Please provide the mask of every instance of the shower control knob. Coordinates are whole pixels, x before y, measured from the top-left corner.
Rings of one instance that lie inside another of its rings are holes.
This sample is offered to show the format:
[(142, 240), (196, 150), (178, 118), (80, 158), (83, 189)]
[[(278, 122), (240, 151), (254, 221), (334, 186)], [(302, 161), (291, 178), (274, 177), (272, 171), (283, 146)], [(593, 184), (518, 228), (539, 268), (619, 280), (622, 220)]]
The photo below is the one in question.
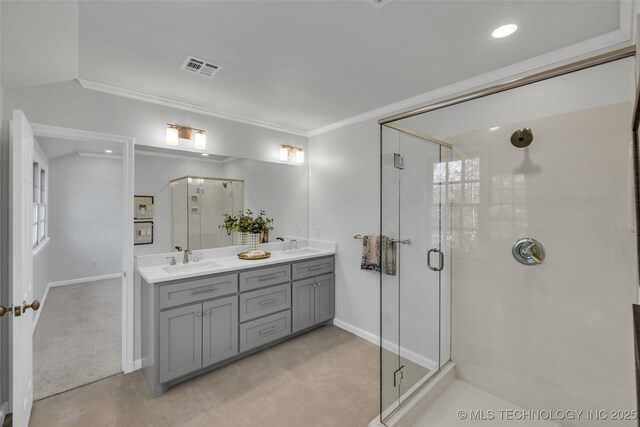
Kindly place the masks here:
[(523, 238), (515, 242), (512, 248), (512, 254), (515, 259), (522, 264), (530, 266), (542, 264), (545, 258), (545, 253), (543, 245), (537, 240), (530, 238)]

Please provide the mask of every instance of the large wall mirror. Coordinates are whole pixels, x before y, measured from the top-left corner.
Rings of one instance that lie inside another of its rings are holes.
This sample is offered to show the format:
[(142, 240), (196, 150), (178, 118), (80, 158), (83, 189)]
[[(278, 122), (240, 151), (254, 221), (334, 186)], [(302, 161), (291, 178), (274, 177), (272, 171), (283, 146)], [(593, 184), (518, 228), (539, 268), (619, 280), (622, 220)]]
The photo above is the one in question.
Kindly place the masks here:
[(135, 157), (135, 191), (136, 195), (153, 196), (153, 243), (135, 247), (136, 255), (172, 252), (177, 245), (185, 249), (205, 249), (237, 245), (236, 237), (220, 228), (226, 214), (235, 214), (239, 211), (249, 209), (256, 213), (262, 210), (266, 211), (266, 216), (273, 219), (272, 228), (264, 238), (274, 242), (277, 237), (291, 236), (308, 238), (308, 168), (304, 165), (285, 164), (209, 154), (206, 158), (201, 153), (166, 149), (137, 145)]

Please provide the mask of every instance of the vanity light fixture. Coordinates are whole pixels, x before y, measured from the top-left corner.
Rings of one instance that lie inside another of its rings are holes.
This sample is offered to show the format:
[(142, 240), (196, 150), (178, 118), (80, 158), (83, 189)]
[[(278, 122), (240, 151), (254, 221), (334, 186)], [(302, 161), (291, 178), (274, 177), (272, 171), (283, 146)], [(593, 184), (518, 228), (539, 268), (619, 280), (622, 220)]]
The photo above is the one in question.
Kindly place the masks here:
[(304, 152), (302, 148), (285, 145), (281, 145), (279, 151), (279, 157), (280, 161), (286, 162), (290, 160), (290, 159), (296, 163), (304, 163)]
[(167, 124), (166, 137), (166, 141), (168, 145), (179, 145), (179, 139), (191, 140), (195, 131), (194, 142), (194, 148), (199, 149), (206, 149), (206, 132), (201, 129), (192, 128), (173, 124)]
[(494, 30), (490, 35), (494, 38), (503, 38), (508, 36), (514, 33), (518, 28), (518, 26), (514, 24), (507, 24), (499, 27)]

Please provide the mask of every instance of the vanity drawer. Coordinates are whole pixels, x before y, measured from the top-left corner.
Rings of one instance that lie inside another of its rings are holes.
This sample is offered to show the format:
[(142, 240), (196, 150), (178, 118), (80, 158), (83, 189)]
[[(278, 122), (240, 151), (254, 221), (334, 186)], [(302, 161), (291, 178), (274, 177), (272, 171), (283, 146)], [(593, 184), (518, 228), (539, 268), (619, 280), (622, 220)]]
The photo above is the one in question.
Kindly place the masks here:
[(159, 293), (159, 301), (160, 309), (223, 296), (238, 292), (238, 278), (236, 274), (228, 274), (230, 275), (217, 276), (196, 280), (160, 286)]
[(290, 296), (291, 288), (290, 284), (286, 283), (265, 289), (258, 290), (246, 293), (240, 295), (240, 321), (242, 322), (279, 311), (287, 309), (291, 307), (291, 300)]
[(248, 322), (240, 325), (240, 353), (287, 336), (291, 333), (290, 310), (275, 314), (259, 319)]
[(239, 275), (240, 285), (240, 291), (242, 292), (291, 281), (291, 273), (290, 264), (285, 265), (255, 270), (247, 272), (241, 272)]
[(331, 273), (334, 271), (334, 256), (295, 263), (292, 265), (293, 269), (292, 278), (295, 280)]

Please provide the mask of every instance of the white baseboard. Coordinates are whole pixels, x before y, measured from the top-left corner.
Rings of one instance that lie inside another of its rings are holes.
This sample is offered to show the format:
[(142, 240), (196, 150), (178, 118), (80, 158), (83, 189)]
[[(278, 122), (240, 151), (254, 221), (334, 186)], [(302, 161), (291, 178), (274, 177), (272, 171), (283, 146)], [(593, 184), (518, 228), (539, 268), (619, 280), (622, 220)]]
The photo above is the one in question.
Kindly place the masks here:
[(106, 275), (88, 277), (76, 279), (66, 280), (62, 281), (52, 282), (47, 285), (49, 287), (55, 287), (76, 284), (93, 281), (105, 280), (117, 278), (122, 277), (124, 273), (116, 273), (112, 274)]
[[(338, 327), (354, 334), (376, 345), (380, 346), (380, 338), (376, 335), (357, 327), (342, 320), (335, 318), (334, 321), (334, 325)], [(401, 356), (431, 371), (438, 369), (438, 363), (428, 358), (410, 350), (405, 347), (400, 346), (400, 352)], [(382, 347), (393, 352), (398, 352), (398, 344), (387, 340), (383, 340)]]
[(128, 361), (123, 364), (123, 372), (126, 374), (142, 369), (142, 359), (138, 359), (134, 361)]
[(51, 282), (47, 284), (43, 295), (40, 302), (41, 305), (39, 310), (35, 312), (35, 315), (33, 325), (32, 334), (34, 334), (40, 317), (43, 311), (44, 307), (50, 288), (62, 286), (82, 283), (92, 281), (105, 280), (117, 278), (122, 277), (122, 273), (115, 273), (113, 274), (100, 276), (96, 276), (70, 280), (54, 282)]

